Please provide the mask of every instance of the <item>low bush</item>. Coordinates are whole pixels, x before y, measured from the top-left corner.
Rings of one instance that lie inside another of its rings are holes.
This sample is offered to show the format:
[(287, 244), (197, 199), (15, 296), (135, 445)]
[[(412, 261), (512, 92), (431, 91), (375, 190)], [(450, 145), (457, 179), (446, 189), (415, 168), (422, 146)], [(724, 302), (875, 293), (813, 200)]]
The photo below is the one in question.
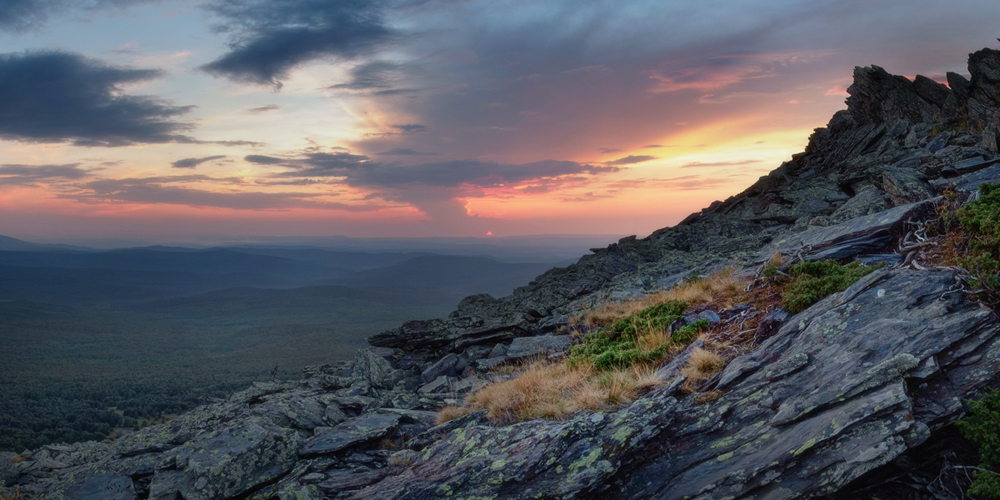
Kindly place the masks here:
[(802, 311), (829, 295), (842, 291), (862, 277), (881, 267), (879, 266), (866, 266), (857, 261), (842, 266), (834, 261), (799, 262), (789, 267), (790, 280), (785, 286), (781, 296), (786, 310), (793, 313)]
[(674, 300), (665, 303), (652, 306), (632, 314), (615, 322), (610, 327), (584, 336), (582, 343), (571, 348), (567, 362), (571, 367), (585, 364), (592, 365), (599, 371), (653, 363), (661, 359), (671, 347), (681, 347), (694, 341), (700, 331), (706, 330), (709, 325), (707, 320), (699, 320), (671, 332), (671, 325), (680, 319), (687, 308), (687, 303)]
[(974, 480), (969, 490), (969, 494), (990, 498), (1000, 498), (1000, 391), (992, 391), (978, 401), (969, 401), (971, 408), (968, 415), (957, 422), (957, 426), (964, 436), (978, 445), (980, 454), (980, 470), (975, 471), (973, 476)]
[(721, 269), (705, 277), (698, 277), (694, 279), (686, 279), (681, 283), (669, 289), (650, 294), (641, 299), (618, 302), (610, 302), (603, 304), (580, 318), (575, 318), (576, 322), (581, 323), (588, 327), (606, 326), (630, 315), (653, 306), (673, 301), (682, 301), (693, 307), (712, 302), (720, 308), (732, 307), (742, 297), (742, 292), (750, 282), (739, 277), (735, 273), (738, 268), (734, 266)]
[(979, 187), (980, 196), (977, 200), (967, 204), (956, 212), (957, 218), (965, 233), (967, 247), (965, 254), (958, 257), (958, 264), (969, 271), (971, 285), (994, 296), (1000, 289), (1000, 257), (1000, 184), (984, 184)]

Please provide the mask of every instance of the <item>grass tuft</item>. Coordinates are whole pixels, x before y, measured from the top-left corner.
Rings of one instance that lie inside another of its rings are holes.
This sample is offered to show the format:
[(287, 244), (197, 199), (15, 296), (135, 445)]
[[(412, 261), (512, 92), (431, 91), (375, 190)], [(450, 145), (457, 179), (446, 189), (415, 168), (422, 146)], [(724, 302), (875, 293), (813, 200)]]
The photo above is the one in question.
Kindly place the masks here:
[(733, 306), (749, 282), (736, 276), (737, 266), (732, 266), (717, 271), (706, 277), (681, 283), (670, 289), (651, 294), (639, 299), (621, 302), (611, 302), (603, 304), (576, 321), (590, 328), (605, 326), (648, 308), (672, 301), (684, 302), (693, 308), (709, 303), (715, 303), (724, 308)]
[(24, 500), (24, 498), (20, 491), (19, 486), (16, 486), (14, 492), (10, 495), (5, 494), (0, 491), (0, 500)]
[(436, 425), (440, 425), (452, 420), (473, 412), (474, 411), (471, 407), (452, 405), (447, 405), (438, 411), (436, 418)]
[(681, 389), (683, 392), (692, 393), (697, 391), (701, 383), (710, 378), (720, 371), (725, 365), (725, 360), (716, 353), (711, 351), (700, 348), (695, 348), (691, 353), (687, 363), (681, 371), (681, 375), (687, 375), (688, 377)]
[(605, 410), (632, 399), (640, 388), (664, 383), (655, 376), (655, 370), (648, 367), (638, 367), (597, 372), (592, 365), (582, 364), (573, 366), (563, 363), (536, 361), (524, 365), (516, 377), (485, 386), (467, 397), (465, 406), (439, 413), (438, 424), (473, 411), (484, 409), (493, 420), (504, 423), (508, 423), (539, 418), (550, 419), (563, 419), (580, 410)]

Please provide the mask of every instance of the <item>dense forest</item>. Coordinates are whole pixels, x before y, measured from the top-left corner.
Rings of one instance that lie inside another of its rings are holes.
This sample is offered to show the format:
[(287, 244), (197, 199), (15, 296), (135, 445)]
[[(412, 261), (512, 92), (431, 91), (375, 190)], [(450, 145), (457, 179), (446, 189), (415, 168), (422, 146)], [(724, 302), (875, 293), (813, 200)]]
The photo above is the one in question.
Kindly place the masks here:
[(367, 336), (394, 327), (404, 320), (445, 316), (463, 296), (484, 290), (503, 295), (548, 268), (551, 264), (511, 264), (488, 258), (418, 254), (350, 254), (313, 250), (217, 250), (139, 249), (108, 252), (32, 252), (0, 251), (0, 450), (20, 451), (46, 444), (108, 438), (115, 429), (135, 429), (245, 388), (253, 381), (299, 378), (302, 366), (349, 359)]

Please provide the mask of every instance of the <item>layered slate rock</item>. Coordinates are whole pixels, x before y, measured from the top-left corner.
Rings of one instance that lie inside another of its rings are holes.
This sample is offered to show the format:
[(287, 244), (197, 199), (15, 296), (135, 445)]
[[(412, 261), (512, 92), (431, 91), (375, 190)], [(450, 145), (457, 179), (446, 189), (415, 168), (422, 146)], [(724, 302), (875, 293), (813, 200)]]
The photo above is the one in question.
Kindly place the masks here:
[(238, 424), (205, 434), (165, 453), (149, 486), (151, 500), (175, 500), (180, 494), (184, 499), (201, 500), (229, 498), (277, 479), (291, 470), (296, 459), (296, 450), (301, 437), (294, 430), (274, 426), (269, 422), (258, 419), (249, 419)]
[[(536, 421), (506, 426), (472, 425), (465, 427), (455, 427), (442, 439), (424, 450), (419, 462), (399, 475), (390, 477), (373, 486), (360, 491), (350, 498), (388, 500), (410, 498), (582, 498), (606, 488), (605, 482), (628, 460), (628, 451), (645, 446), (658, 431), (673, 421), (672, 410), (676, 400), (671, 397), (679, 384), (672, 384), (652, 397), (638, 400), (627, 408), (611, 415), (589, 413), (565, 422)], [(467, 421), (481, 422), (481, 415), (472, 415)]]
[(401, 417), (397, 414), (389, 414), (371, 413), (342, 423), (332, 428), (318, 428), (315, 432), (315, 436), (304, 442), (298, 452), (300, 456), (310, 456), (334, 453), (358, 444), (382, 437), (397, 427)]
[(833, 226), (811, 228), (801, 233), (791, 235), (786, 238), (777, 239), (757, 258), (762, 261), (770, 257), (771, 252), (779, 252), (801, 256), (805, 260), (846, 260), (865, 253), (876, 253), (885, 249), (903, 233), (903, 222), (913, 220), (924, 220), (934, 205), (934, 200), (930, 200), (896, 207), (886, 211), (853, 219)]
[(1000, 359), (999, 321), (991, 311), (965, 299), (951, 270), (920, 272), (901, 270), (870, 274), (844, 292), (828, 298), (791, 319), (761, 349), (730, 364), (722, 374), (716, 387), (726, 394), (711, 406), (686, 408), (685, 425), (673, 430), (667, 440), (673, 453), (640, 465), (622, 485), (628, 498), (740, 497), (796, 497), (830, 493), (927, 439), (932, 431), (958, 418), (963, 412), (960, 400), (964, 395), (997, 381), (996, 365)]
[(797, 498), (831, 492), (925, 441), (931, 433), (962, 415), (961, 397), (999, 380), (995, 368), (1000, 361), (1000, 322), (992, 312), (966, 299), (952, 270), (924, 271), (879, 271), (788, 320), (778, 333), (754, 353), (735, 359), (719, 377), (714, 387), (725, 394), (712, 404), (697, 405), (691, 396), (678, 400), (672, 386), (656, 391), (621, 410), (604, 415), (585, 412), (566, 422), (533, 421), (509, 426), (494, 426), (472, 417), (468, 425), (451, 428), (443, 438), (425, 449), (419, 461), (403, 472), (358, 492), (353, 498), (433, 498), (459, 494), (465, 498), (666, 498)]

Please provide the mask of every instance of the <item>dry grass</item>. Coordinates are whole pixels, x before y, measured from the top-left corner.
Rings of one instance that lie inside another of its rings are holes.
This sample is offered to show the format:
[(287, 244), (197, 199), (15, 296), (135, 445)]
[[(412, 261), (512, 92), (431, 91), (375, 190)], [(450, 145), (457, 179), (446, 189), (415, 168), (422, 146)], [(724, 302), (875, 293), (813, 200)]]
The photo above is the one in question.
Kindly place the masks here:
[(436, 425), (440, 425), (454, 419), (468, 414), (475, 410), (470, 407), (466, 406), (448, 405), (438, 411), (436, 418)]
[(651, 328), (643, 335), (636, 339), (639, 348), (646, 352), (652, 351), (669, 342), (671, 335), (669, 331), (655, 328)]
[(19, 486), (16, 486), (13, 494), (9, 495), (4, 494), (0, 492), (0, 500), (25, 500), (19, 489)]
[[(494, 421), (509, 423), (537, 418), (554, 419), (566, 418), (580, 410), (608, 410), (635, 399), (643, 388), (660, 385), (667, 382), (656, 377), (657, 362), (628, 368), (599, 371), (587, 363), (573, 365), (540, 360), (506, 369), (518, 371), (513, 378), (492, 383), (469, 395), (462, 406), (447, 406), (437, 415), (439, 424), (483, 408)], [(649, 295), (641, 299), (602, 305), (576, 322), (591, 329), (611, 323), (653, 306), (675, 300), (685, 301), (693, 308), (710, 308), (720, 312), (740, 304), (748, 305), (740, 314), (714, 326), (701, 336), (706, 340), (704, 349), (695, 349), (681, 373), (689, 377), (680, 390), (694, 394), (694, 401), (699, 404), (714, 401), (722, 395), (721, 391), (700, 392), (703, 383), (720, 371), (729, 359), (754, 348), (771, 333), (762, 321), (763, 316), (780, 305), (780, 289), (774, 289), (768, 280), (757, 280), (752, 287), (750, 281), (736, 276), (737, 267), (729, 267), (704, 278), (680, 284), (672, 289)], [(650, 328), (636, 337), (638, 348), (650, 352), (669, 341), (671, 332)], [(665, 353), (667, 360), (682, 351), (685, 346), (679, 345)], [(775, 254), (771, 260), (776, 266), (781, 264), (781, 254)]]
[(701, 382), (713, 376), (717, 373), (725, 366), (726, 362), (720, 355), (715, 352), (700, 348), (695, 348), (691, 353), (687, 363), (681, 371), (682, 375), (689, 376), (680, 390), (689, 393), (696, 392)]
[(709, 276), (688, 282), (683, 282), (670, 289), (650, 294), (642, 298), (628, 301), (606, 303), (589, 312), (576, 321), (590, 327), (606, 325), (647, 308), (673, 300), (678, 300), (686, 302), (693, 307), (713, 302), (722, 308), (732, 307), (750, 281), (735, 276), (738, 267), (732, 266), (717, 271)]
[(566, 418), (580, 410), (603, 410), (633, 399), (640, 388), (663, 384), (652, 367), (639, 367), (599, 372), (587, 365), (570, 367), (563, 363), (536, 361), (523, 366), (517, 377), (487, 385), (467, 397), (463, 407), (446, 407), (438, 416), (438, 424), (476, 410), (485, 409), (492, 420), (507, 423), (538, 418), (551, 419)]
[(723, 395), (723, 392), (718, 390), (714, 390), (712, 391), (708, 391), (696, 394), (693, 399), (694, 403), (701, 405), (716, 401)]
[(784, 261), (784, 257), (782, 253), (777, 251), (773, 251), (771, 256), (767, 264), (768, 265), (778, 268), (782, 267)]

